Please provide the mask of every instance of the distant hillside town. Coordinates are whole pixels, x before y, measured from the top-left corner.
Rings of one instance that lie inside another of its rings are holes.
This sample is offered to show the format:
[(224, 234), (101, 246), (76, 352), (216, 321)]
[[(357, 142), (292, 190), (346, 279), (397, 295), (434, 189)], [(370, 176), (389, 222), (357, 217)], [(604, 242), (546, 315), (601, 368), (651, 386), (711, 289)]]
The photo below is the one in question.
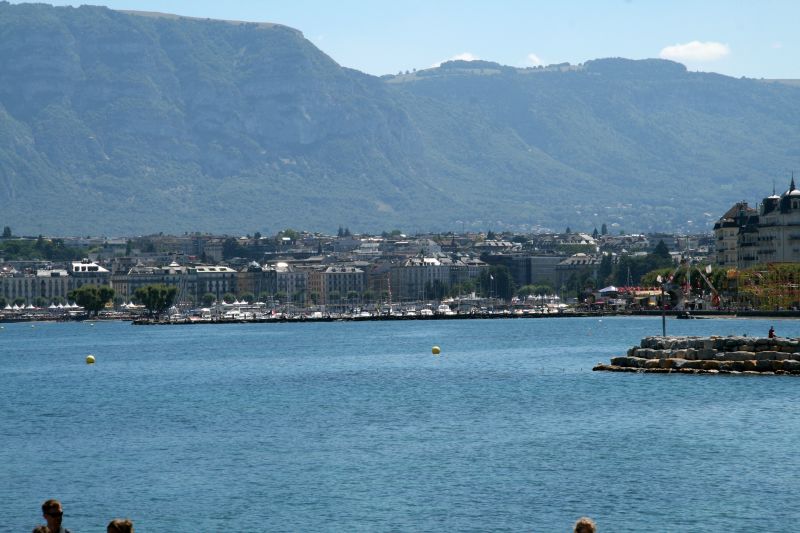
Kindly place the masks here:
[[(130, 302), (139, 288), (155, 284), (177, 287), (176, 301), (196, 305), (208, 305), (228, 299), (272, 302), (303, 307), (391, 302), (396, 304), (441, 300), (449, 296), (478, 295), (505, 300), (535, 293), (575, 299), (588, 288), (599, 288), (605, 282), (631, 285), (644, 273), (634, 259), (650, 256), (659, 243), (676, 257), (683, 256), (699, 262), (710, 256), (713, 240), (710, 235), (679, 236), (666, 234), (610, 235), (604, 227), (591, 233), (569, 231), (555, 234), (520, 235), (485, 233), (406, 235), (398, 231), (376, 235), (354, 235), (342, 228), (337, 236), (287, 230), (269, 238), (258, 234), (239, 237), (192, 234), (180, 236), (156, 235), (126, 239), (88, 238), (16, 238), (8, 231), (0, 243), (0, 297), (4, 306), (43, 306), (68, 304), (68, 293), (87, 285), (112, 287), (117, 304)], [(45, 255), (71, 252), (84, 257), (66, 261), (47, 259)], [(621, 257), (630, 263), (622, 272), (620, 268)], [(667, 256), (670, 265), (676, 260)]]
[(605, 224), (590, 233), (569, 230), (559, 233), (522, 234), (485, 232), (408, 235), (398, 230), (375, 235), (357, 235), (342, 227), (335, 236), (288, 229), (271, 236), (253, 235), (235, 236), (188, 233), (180, 236), (160, 234), (121, 239), (17, 237), (7, 225), (0, 239), (0, 310), (7, 314), (43, 309), (75, 311), (75, 295), (88, 287), (105, 288), (106, 308), (135, 308), (145, 288), (157, 286), (174, 288), (169, 303), (188, 308), (259, 303), (262, 310), (307, 310), (330, 311), (395, 309), (417, 312), (447, 303), (457, 310), (476, 310), (488, 305), (524, 306), (532, 301), (577, 305), (593, 309), (647, 309), (656, 306), (691, 309), (728, 308), (797, 308), (800, 304), (800, 193), (792, 177), (789, 189), (780, 196), (774, 193), (752, 209), (745, 201), (734, 204), (716, 223), (713, 234), (677, 235), (664, 233), (611, 235)]

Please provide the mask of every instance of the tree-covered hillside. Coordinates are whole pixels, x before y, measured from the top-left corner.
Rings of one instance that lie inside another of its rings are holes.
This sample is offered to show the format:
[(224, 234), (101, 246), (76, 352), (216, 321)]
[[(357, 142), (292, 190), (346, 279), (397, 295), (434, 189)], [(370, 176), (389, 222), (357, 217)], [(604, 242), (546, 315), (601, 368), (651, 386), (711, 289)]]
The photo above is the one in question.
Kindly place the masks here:
[(0, 1), (0, 212), (4, 221), (25, 232), (98, 234), (196, 230), (239, 232), (292, 226), (332, 231), (341, 224), (360, 230), (527, 226), (590, 228), (605, 221), (631, 231), (682, 226), (703, 229), (734, 201), (765, 196), (776, 179), (780, 189), (800, 155), (800, 87), (684, 71), (683, 66), (664, 61), (597, 60), (578, 67), (515, 69), (486, 62), (454, 62), (414, 74), (377, 78), (342, 67), (303, 38), (299, 31), (278, 25), (230, 22), (118, 12), (99, 7), (57, 8), (41, 4), (12, 5)]

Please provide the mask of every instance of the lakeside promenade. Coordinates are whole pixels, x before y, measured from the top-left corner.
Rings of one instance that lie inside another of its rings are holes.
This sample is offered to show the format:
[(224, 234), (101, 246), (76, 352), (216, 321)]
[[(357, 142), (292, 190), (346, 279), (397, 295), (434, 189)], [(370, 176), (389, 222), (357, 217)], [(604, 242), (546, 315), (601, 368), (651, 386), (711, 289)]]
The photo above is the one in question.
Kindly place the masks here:
[[(285, 313), (245, 318), (236, 318), (214, 317), (210, 318), (184, 317), (178, 319), (163, 317), (158, 320), (128, 313), (119, 313), (101, 314), (95, 317), (84, 315), (71, 316), (42, 314), (12, 315), (0, 316), (0, 323), (31, 322), (128, 321), (135, 325), (227, 324), (240, 323), (330, 322), (352, 321), (356, 322), (373, 321), (415, 321), (493, 319), (558, 318), (634, 316), (646, 316), (659, 317), (663, 315), (661, 310), (632, 310), (620, 311), (569, 309), (560, 312), (543, 312), (515, 310), (487, 311), (483, 312), (427, 315), (373, 314), (366, 316), (359, 314), (327, 314), (316, 316), (300, 313), (289, 314)], [(796, 319), (800, 318), (800, 310), (701, 310), (689, 312), (666, 309), (663, 313), (666, 317), (675, 318), (702, 319), (709, 318), (759, 318)]]
[[(465, 313), (449, 315), (440, 314), (428, 315), (376, 315), (366, 316), (342, 314), (338, 315), (326, 315), (319, 317), (312, 317), (304, 315), (285, 315), (261, 318), (217, 318), (201, 320), (186, 319), (177, 321), (164, 319), (158, 321), (147, 318), (139, 318), (132, 321), (133, 325), (174, 325), (197, 324), (274, 323), (299, 322), (335, 322), (350, 321), (354, 322), (377, 321), (420, 321), (443, 320), (504, 319), (536, 319), (559, 318), (635, 316), (648, 316), (659, 317), (663, 314), (659, 311), (600, 311), (568, 310), (555, 313), (530, 313), (502, 311), (475, 313)], [(688, 318), (692, 319), (713, 318), (774, 318), (789, 319), (800, 318), (800, 310), (760, 311), (749, 310), (745, 311), (697, 311), (687, 316), (685, 311), (668, 310), (663, 313), (670, 318)]]

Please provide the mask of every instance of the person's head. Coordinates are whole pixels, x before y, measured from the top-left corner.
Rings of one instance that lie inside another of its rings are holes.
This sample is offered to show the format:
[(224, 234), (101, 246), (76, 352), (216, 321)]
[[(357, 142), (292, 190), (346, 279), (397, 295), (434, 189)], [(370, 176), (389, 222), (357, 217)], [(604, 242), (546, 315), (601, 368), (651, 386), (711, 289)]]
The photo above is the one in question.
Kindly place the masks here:
[(587, 517), (581, 517), (575, 524), (574, 529), (574, 533), (596, 533), (596, 526), (595, 522), (591, 519)]
[(132, 521), (127, 519), (114, 519), (108, 524), (107, 529), (107, 533), (134, 533), (134, 529)]
[(53, 531), (58, 531), (61, 525), (63, 515), (62, 504), (57, 500), (52, 499), (45, 501), (42, 505), (43, 516), (47, 522), (48, 528)]

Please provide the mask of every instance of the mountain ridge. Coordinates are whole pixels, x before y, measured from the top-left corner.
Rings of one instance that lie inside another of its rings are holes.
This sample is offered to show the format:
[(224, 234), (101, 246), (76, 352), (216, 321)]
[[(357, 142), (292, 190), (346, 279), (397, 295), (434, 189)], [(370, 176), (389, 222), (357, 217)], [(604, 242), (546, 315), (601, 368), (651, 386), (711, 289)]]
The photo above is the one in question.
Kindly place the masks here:
[[(501, 229), (590, 228), (606, 222), (613, 228), (635, 230), (675, 229), (702, 230), (733, 202), (745, 197), (758, 198), (798, 160), (799, 87), (688, 71), (682, 65), (662, 60), (598, 59), (579, 65), (556, 64), (546, 69), (518, 69), (491, 62), (450, 62), (411, 74), (376, 77), (343, 67), (306, 40), (299, 30), (276, 24), (199, 19), (163, 14), (132, 14), (101, 7), (57, 8), (40, 4), (11, 5), (0, 1), (0, 204), (8, 225), (30, 232), (116, 233), (275, 230), (290, 226), (331, 231), (340, 225), (361, 230), (446, 230), (464, 227)], [(59, 214), (81, 212), (75, 220)]]

